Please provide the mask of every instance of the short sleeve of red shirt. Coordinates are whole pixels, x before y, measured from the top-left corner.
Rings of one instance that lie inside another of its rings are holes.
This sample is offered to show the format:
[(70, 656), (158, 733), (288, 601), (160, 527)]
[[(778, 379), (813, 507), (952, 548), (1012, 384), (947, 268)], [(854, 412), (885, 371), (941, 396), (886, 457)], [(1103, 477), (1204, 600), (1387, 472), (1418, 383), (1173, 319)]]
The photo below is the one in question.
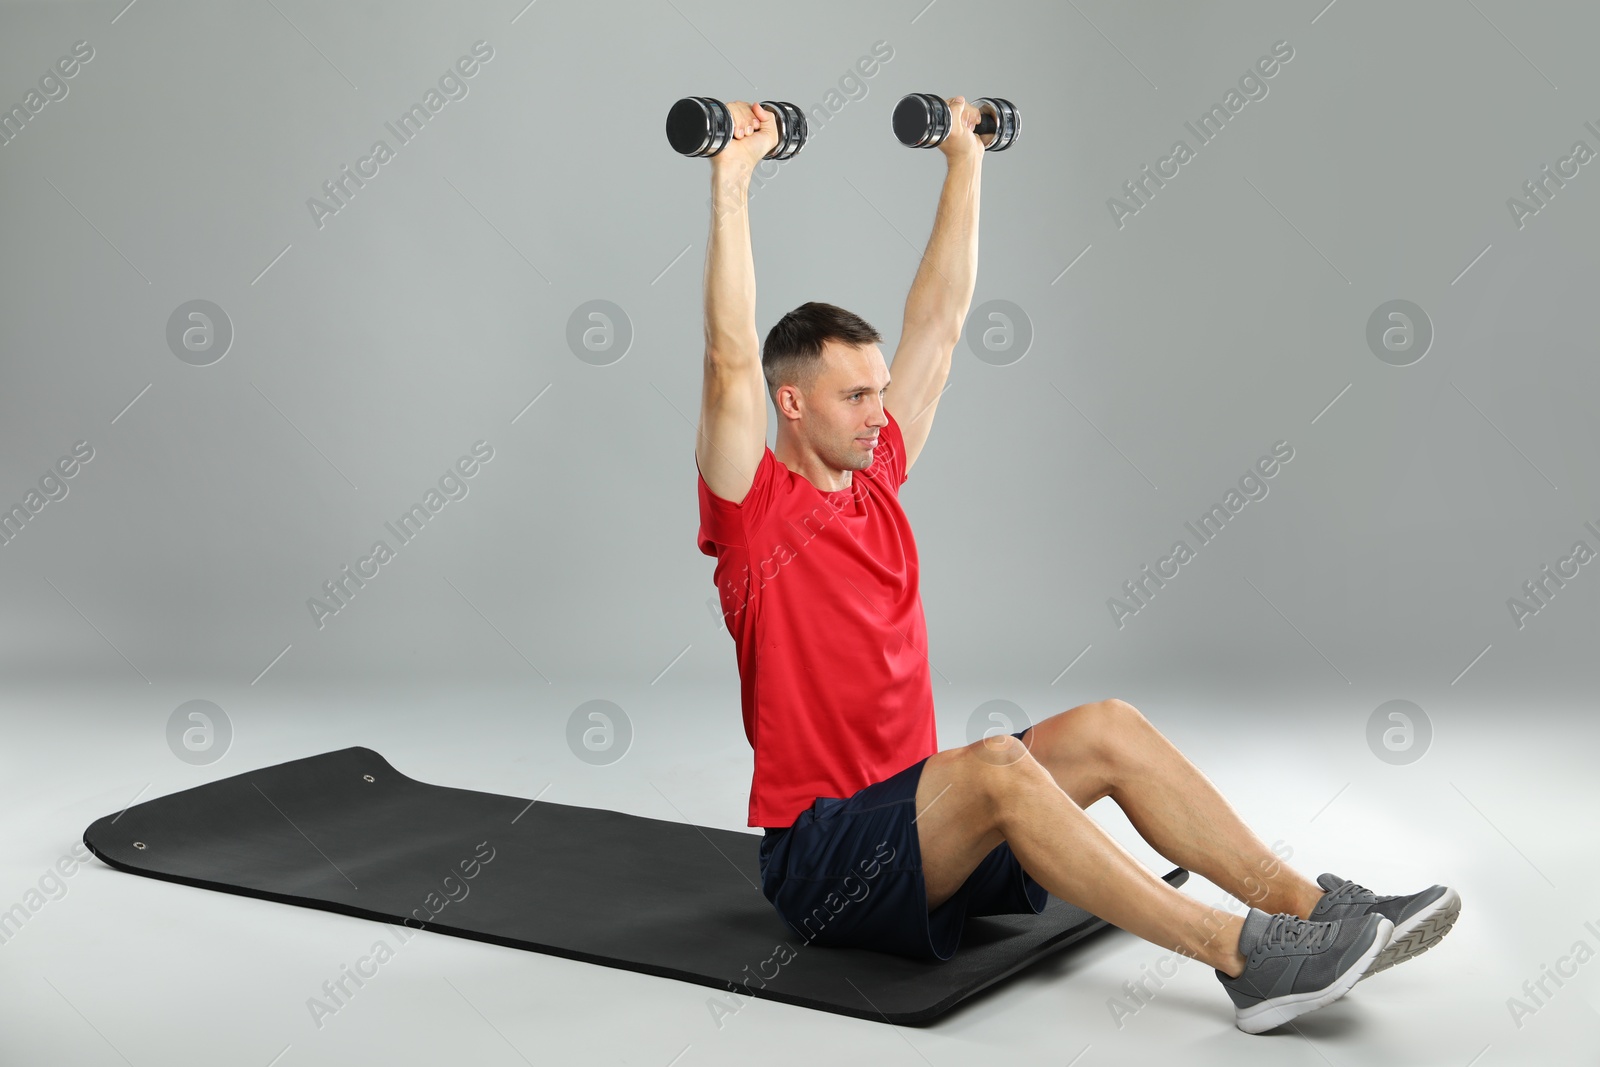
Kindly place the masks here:
[(853, 473), (851, 487), (834, 492), (820, 490), (778, 461), (770, 448), (765, 448), (749, 492), (738, 504), (716, 496), (699, 476), (699, 550), (717, 559), (714, 575), (724, 621), (735, 643), (745, 733), (755, 755), (748, 826), (786, 827), (819, 796), (846, 797), (938, 751), (916, 546), (897, 491), (907, 479), (903, 438), (897, 421), (888, 413), (870, 467)]

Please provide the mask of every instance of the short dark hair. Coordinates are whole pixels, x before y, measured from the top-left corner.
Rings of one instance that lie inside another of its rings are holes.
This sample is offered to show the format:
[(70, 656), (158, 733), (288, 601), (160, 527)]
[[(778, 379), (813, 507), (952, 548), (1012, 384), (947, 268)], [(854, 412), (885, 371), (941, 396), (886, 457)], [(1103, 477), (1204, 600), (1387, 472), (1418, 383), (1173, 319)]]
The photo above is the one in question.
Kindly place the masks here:
[(832, 304), (814, 301), (803, 304), (784, 315), (769, 331), (763, 347), (762, 364), (769, 394), (775, 402), (776, 389), (786, 384), (795, 384), (804, 392), (810, 391), (822, 366), (822, 351), (826, 342), (834, 341), (854, 346), (881, 343), (883, 338), (875, 328), (859, 316)]

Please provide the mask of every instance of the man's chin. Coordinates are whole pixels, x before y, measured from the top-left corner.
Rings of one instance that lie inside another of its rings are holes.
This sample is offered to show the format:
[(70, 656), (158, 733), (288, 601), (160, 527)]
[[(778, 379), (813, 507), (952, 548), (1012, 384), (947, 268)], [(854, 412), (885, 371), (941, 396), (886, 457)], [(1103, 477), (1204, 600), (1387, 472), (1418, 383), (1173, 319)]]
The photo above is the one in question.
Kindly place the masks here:
[(859, 443), (852, 441), (849, 451), (842, 456), (835, 459), (839, 470), (865, 470), (872, 466), (875, 454), (875, 449), (864, 449)]

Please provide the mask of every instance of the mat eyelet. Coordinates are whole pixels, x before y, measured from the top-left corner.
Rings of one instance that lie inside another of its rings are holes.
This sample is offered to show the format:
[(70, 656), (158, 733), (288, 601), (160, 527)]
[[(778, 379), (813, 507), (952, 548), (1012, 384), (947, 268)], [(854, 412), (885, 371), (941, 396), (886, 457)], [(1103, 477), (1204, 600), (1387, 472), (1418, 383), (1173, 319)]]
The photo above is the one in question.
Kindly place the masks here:
[(369, 774), (364, 774), (363, 779), (367, 782), (371, 783), (375, 781), (374, 777)]
[(144, 842), (140, 841), (136, 841), (132, 843), (134, 848), (140, 850), (144, 850), (148, 847)]

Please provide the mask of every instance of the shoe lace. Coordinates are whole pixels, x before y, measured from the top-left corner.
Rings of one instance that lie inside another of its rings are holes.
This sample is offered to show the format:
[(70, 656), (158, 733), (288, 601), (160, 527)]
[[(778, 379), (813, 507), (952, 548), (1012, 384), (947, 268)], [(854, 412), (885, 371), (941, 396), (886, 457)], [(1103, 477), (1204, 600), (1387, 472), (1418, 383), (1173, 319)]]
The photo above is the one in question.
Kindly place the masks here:
[(1326, 895), (1333, 903), (1356, 902), (1371, 902), (1381, 899), (1372, 891), (1366, 887), (1348, 880)]
[(1262, 947), (1282, 946), (1289, 947), (1301, 947), (1313, 950), (1320, 949), (1332, 939), (1334, 928), (1331, 923), (1310, 921), (1285, 913), (1281, 913), (1273, 916), (1260, 941)]

